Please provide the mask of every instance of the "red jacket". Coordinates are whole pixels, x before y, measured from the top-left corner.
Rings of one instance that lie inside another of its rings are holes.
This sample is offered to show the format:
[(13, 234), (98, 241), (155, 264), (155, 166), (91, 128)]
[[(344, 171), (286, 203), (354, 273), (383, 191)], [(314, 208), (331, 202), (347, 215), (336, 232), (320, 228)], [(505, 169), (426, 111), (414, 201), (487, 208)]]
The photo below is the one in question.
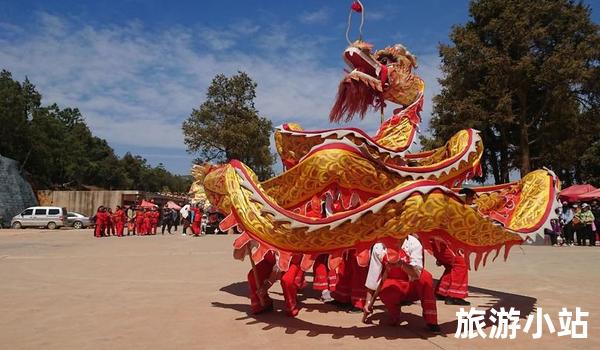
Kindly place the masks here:
[(125, 212), (121, 209), (120, 209), (116, 211), (114, 215), (114, 222), (120, 223), (124, 223), (126, 221), (126, 217)]
[(109, 220), (109, 216), (107, 212), (103, 212), (101, 211), (96, 213), (96, 224), (107, 224)]

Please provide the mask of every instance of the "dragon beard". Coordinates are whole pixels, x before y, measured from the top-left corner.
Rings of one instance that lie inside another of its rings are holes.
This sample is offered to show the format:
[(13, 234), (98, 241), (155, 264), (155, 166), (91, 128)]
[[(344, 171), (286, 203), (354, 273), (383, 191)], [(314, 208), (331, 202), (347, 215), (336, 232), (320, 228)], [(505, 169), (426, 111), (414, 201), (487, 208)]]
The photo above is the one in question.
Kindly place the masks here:
[(346, 122), (350, 121), (357, 114), (362, 120), (370, 106), (375, 109), (379, 109), (383, 107), (383, 99), (377, 97), (372, 88), (360, 81), (352, 79), (344, 79), (339, 85), (335, 103), (330, 112), (329, 118), (331, 122), (339, 122), (345, 117)]

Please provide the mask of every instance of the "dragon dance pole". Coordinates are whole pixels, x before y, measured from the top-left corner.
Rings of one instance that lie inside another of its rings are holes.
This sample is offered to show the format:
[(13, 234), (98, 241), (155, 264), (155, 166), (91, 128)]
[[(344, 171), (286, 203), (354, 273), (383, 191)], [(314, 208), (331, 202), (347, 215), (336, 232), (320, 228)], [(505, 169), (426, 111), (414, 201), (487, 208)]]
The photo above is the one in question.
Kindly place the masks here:
[(260, 282), (257, 270), (256, 271), (256, 266), (252, 258), (252, 253), (249, 245), (247, 245), (247, 250), (252, 269), (253, 275), (254, 276), (257, 293), (261, 307), (265, 307), (265, 302), (263, 296), (263, 295), (258, 292), (259, 288), (260, 288), (259, 283)]

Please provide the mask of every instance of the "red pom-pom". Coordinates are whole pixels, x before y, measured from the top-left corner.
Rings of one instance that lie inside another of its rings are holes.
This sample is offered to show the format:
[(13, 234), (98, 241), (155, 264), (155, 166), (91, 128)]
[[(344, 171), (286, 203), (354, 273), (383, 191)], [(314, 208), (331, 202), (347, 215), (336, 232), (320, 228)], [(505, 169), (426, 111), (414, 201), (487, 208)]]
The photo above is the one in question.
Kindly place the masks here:
[(357, 1), (354, 1), (351, 6), (351, 9), (355, 11), (356, 12), (361, 13), (363, 9), (361, 3)]

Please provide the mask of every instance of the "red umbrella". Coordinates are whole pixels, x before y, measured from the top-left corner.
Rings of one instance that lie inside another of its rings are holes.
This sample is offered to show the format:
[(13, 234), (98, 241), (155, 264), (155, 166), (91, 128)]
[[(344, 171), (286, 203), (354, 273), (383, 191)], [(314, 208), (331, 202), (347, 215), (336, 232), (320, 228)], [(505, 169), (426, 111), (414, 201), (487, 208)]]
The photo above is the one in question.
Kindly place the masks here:
[(176, 203), (172, 201), (168, 201), (166, 204), (167, 207), (171, 209), (180, 210), (181, 208), (182, 207), (176, 204)]
[(573, 202), (577, 201), (582, 200), (581, 196), (589, 193), (598, 189), (588, 184), (583, 185), (574, 185), (567, 188), (561, 191), (559, 195), (559, 198), (568, 202)]
[(583, 194), (579, 196), (580, 200), (586, 201), (587, 200), (600, 199), (600, 189), (596, 189), (596, 190)]
[(157, 207), (157, 205), (148, 201), (144, 200), (143, 199), (139, 206), (144, 208), (148, 208)]

